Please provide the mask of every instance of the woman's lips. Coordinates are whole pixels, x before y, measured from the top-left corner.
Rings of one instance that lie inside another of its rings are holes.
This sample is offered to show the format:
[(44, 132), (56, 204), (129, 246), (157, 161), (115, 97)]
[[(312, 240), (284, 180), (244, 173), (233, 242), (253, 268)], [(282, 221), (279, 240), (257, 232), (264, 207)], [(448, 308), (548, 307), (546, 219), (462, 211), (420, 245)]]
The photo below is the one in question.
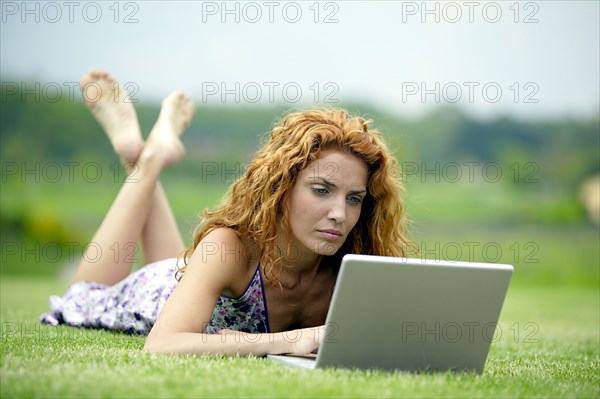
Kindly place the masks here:
[(324, 230), (317, 230), (326, 238), (332, 240), (336, 240), (342, 237), (342, 233), (340, 231), (332, 229), (326, 229)]

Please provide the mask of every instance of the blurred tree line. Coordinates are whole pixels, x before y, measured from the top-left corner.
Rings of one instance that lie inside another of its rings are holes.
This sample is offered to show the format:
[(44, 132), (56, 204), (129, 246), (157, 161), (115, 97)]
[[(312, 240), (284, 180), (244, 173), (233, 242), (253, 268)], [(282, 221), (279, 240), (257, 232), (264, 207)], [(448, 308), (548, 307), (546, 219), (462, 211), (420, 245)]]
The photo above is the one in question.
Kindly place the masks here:
[[(522, 168), (529, 163), (522, 179), (514, 179), (516, 183), (522, 183), (527, 173), (541, 181), (543, 185), (559, 189), (574, 190), (587, 177), (600, 172), (600, 130), (598, 118), (587, 120), (523, 121), (502, 117), (487, 121), (474, 120), (454, 108), (444, 108), (417, 120), (401, 119), (364, 105), (341, 104), (351, 112), (374, 120), (373, 126), (382, 131), (400, 163), (425, 163), (429, 168), (436, 163), (462, 162), (497, 163), (507, 168), (517, 163)], [(13, 90), (8, 93), (3, 88), (0, 126), (2, 162), (35, 162), (106, 159), (114, 156), (110, 145), (103, 135), (99, 126), (80, 100), (56, 99), (51, 102), (40, 96)], [(201, 161), (247, 161), (276, 121), (291, 109), (280, 107), (207, 107), (197, 104), (197, 114), (184, 138), (188, 151), (185, 172), (194, 175), (194, 163)], [(159, 112), (159, 105), (135, 104), (143, 131), (148, 133)]]
[[(456, 108), (443, 108), (417, 120), (402, 119), (361, 104), (340, 104), (352, 114), (361, 115), (374, 121), (372, 125), (382, 131), (399, 162), (403, 174), (431, 173), (453, 164), (462, 166), (475, 164), (480, 166), (495, 164), (512, 177), (502, 181), (516, 190), (540, 190), (547, 193), (558, 193), (576, 202), (578, 188), (585, 179), (600, 172), (600, 131), (598, 118), (586, 120), (524, 121), (506, 117), (483, 121), (470, 118)], [(10, 87), (9, 93), (3, 85), (0, 93), (2, 100), (0, 127), (1, 140), (2, 182), (5, 189), (7, 181), (20, 177), (9, 167), (34, 163), (78, 161), (83, 162), (117, 160), (101, 129), (80, 99), (57, 98), (52, 100)], [(176, 172), (192, 179), (198, 175), (198, 169), (202, 162), (247, 162), (275, 123), (291, 109), (282, 107), (207, 107), (197, 103), (197, 113), (191, 126), (183, 137), (188, 155)], [(149, 132), (159, 112), (159, 105), (135, 104), (143, 132)], [(3, 209), (3, 224), (7, 216)], [(581, 211), (576, 218), (585, 217)], [(532, 181), (539, 184), (525, 184)]]

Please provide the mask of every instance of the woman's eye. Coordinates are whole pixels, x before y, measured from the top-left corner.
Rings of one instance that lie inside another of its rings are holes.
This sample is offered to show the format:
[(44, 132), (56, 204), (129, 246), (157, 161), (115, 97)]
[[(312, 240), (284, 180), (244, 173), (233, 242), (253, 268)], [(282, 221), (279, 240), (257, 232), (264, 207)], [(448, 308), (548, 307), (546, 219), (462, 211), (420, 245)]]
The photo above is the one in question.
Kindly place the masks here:
[(314, 192), (318, 194), (325, 194), (329, 191), (325, 188), (321, 187), (314, 187), (312, 188), (313, 192)]
[(349, 197), (348, 200), (350, 203), (355, 204), (360, 204), (362, 202), (362, 198), (358, 197)]

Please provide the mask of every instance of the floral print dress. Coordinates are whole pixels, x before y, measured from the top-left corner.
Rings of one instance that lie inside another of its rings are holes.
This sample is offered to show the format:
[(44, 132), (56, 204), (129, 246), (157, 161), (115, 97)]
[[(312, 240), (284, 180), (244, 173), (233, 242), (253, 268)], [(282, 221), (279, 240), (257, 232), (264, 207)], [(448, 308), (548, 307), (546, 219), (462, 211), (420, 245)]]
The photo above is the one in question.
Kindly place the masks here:
[[(53, 296), (49, 298), (50, 312), (40, 315), (40, 322), (52, 325), (64, 324), (74, 326), (106, 329), (144, 335), (149, 333), (164, 305), (178, 283), (174, 276), (177, 269), (177, 259), (166, 259), (147, 265), (113, 286), (92, 282), (79, 282), (71, 285), (64, 296)], [(262, 275), (259, 264), (255, 273), (243, 294), (235, 298), (221, 295), (218, 299), (211, 318), (204, 331), (206, 333), (218, 333), (222, 328), (253, 333), (262, 333), (269, 332), (268, 316)]]

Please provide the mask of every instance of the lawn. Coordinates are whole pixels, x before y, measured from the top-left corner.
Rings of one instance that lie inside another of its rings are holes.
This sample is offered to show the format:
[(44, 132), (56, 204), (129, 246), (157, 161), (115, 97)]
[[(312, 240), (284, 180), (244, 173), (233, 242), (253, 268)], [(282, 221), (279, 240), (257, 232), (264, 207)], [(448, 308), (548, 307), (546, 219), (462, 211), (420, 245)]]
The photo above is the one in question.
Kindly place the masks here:
[[(9, 185), (3, 189), (2, 210), (9, 223), (22, 224), (27, 239), (3, 235), (0, 269), (1, 377), (0, 398), (43, 397), (593, 397), (600, 397), (600, 353), (599, 288), (600, 233), (597, 227), (582, 223), (537, 222), (528, 215), (553, 211), (558, 205), (534, 201), (528, 192), (516, 193), (499, 185), (475, 186), (446, 185), (442, 191), (439, 186), (414, 184), (409, 192), (408, 209), (412, 220), (411, 235), (420, 246), (423, 258), (511, 263), (515, 266), (515, 273), (501, 317), (498, 332), (482, 375), (445, 373), (428, 374), (394, 373), (374, 371), (328, 370), (302, 371), (289, 369), (264, 359), (169, 356), (156, 356), (139, 353), (145, 338), (102, 331), (40, 325), (37, 321), (39, 314), (47, 310), (48, 295), (64, 293), (65, 288), (57, 275), (70, 260), (71, 251), (56, 257), (49, 251), (63, 242), (75, 243), (75, 256), (86, 243), (105, 212), (118, 188), (116, 183)], [(225, 189), (225, 184), (201, 185), (201, 181), (165, 179), (165, 184), (182, 232), (188, 241), (196, 220), (193, 215), (207, 206), (215, 206)], [(565, 215), (572, 211), (566, 206)], [(488, 196), (475, 195), (481, 191)]]
[(525, 285), (512, 285), (502, 313), (498, 331), (482, 375), (445, 373), (425, 374), (374, 371), (328, 370), (304, 371), (289, 369), (261, 358), (238, 358), (159, 356), (139, 353), (144, 341), (143, 337), (68, 327), (50, 327), (37, 324), (38, 313), (46, 310), (48, 295), (62, 292), (65, 288), (54, 279), (28, 277), (2, 276), (0, 313), (2, 324), (1, 357), (1, 398), (33, 397), (309, 397), (600, 397), (599, 358), (599, 292), (597, 288), (540, 287)]

